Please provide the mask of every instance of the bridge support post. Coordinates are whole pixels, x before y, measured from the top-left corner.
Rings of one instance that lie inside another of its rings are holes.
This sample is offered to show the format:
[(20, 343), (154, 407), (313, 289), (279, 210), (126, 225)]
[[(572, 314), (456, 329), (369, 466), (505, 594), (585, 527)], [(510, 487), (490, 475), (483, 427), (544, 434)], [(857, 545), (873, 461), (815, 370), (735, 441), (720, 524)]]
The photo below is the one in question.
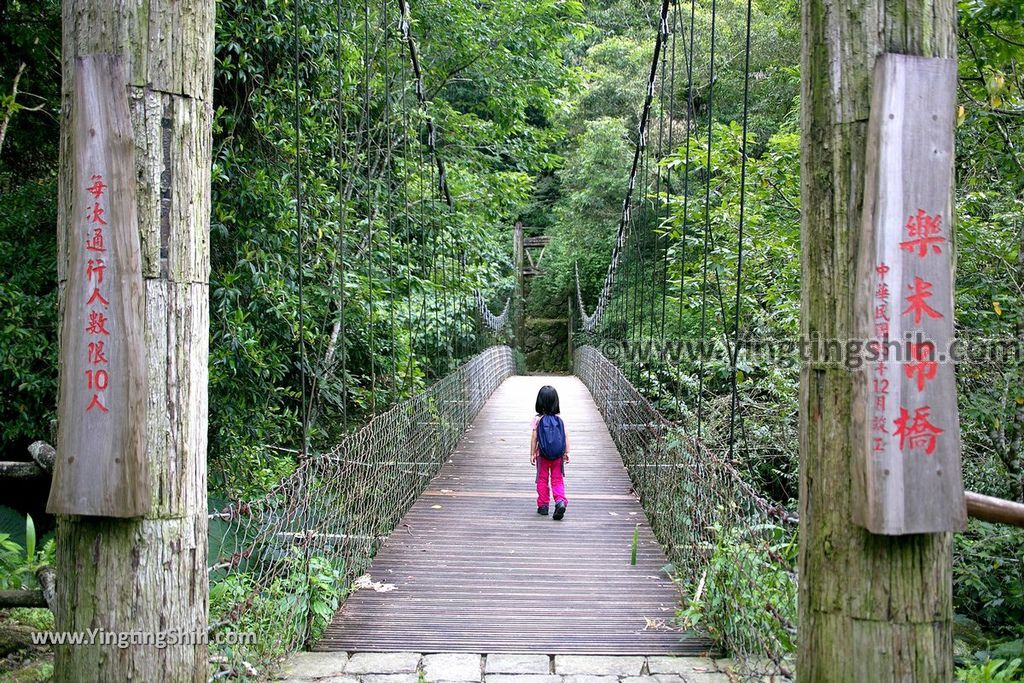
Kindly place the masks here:
[[(799, 650), (797, 672), (802, 681), (952, 681), (951, 535), (947, 533), (898, 536), (874, 536), (851, 521), (852, 445), (851, 441), (852, 375), (846, 368), (805, 365), (801, 375)], [(858, 260), (867, 130), (873, 68), (880, 53), (889, 52), (956, 58), (956, 8), (954, 0), (906, 0), (852, 5), (842, 0), (808, 0), (802, 4), (803, 36), (802, 75), (802, 336), (842, 340), (854, 339), (853, 308), (855, 268)]]
[[(56, 647), (54, 681), (73, 683), (88, 681), (207, 682), (208, 652), (205, 641), (208, 597), (206, 472), (210, 189), (214, 0), (63, 0), (63, 79), (58, 244), (62, 305), (72, 293), (65, 290), (70, 243), (79, 244), (73, 221), (86, 207), (71, 203), (75, 147), (72, 127), (77, 57), (111, 55), (123, 65), (135, 161), (129, 181), (135, 183), (144, 309), (143, 333), (148, 391), (143, 412), (146, 423), (143, 451), (150, 479), (144, 516), (121, 518), (58, 516), (56, 631), (85, 633), (99, 628), (92, 642)], [(58, 457), (89, 457), (89, 453), (58, 453)]]
[(517, 221), (514, 227), (514, 256), (516, 272), (516, 282), (515, 299), (513, 311), (514, 319), (514, 347), (525, 354), (525, 319), (526, 315), (525, 286), (523, 269), (525, 257), (524, 234), (522, 223)]

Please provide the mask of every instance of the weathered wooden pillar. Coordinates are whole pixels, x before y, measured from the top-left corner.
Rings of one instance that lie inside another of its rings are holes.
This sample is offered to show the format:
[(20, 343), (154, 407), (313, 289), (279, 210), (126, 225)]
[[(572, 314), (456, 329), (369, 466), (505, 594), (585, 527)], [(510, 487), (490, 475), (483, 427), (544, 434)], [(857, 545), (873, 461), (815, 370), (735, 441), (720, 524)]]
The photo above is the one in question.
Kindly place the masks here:
[[(73, 108), (78, 58), (112, 54), (125, 77), (135, 162), (134, 181), (144, 306), (142, 337), (146, 358), (145, 440), (143, 449), (149, 486), (143, 517), (62, 516), (58, 517), (57, 631), (101, 630), (93, 643), (56, 648), (55, 681), (207, 681), (207, 645), (201, 640), (206, 631), (208, 594), (206, 485), (209, 233), (214, 0), (128, 0), (116, 3), (88, 0), (63, 1), (63, 93), (58, 232), (62, 314), (68, 305), (69, 254), (78, 242), (74, 218), (85, 208), (75, 204)], [(103, 639), (150, 641), (121, 648)], [(182, 643), (158, 647), (159, 638), (181, 639)]]
[(516, 222), (514, 229), (514, 257), (516, 273), (515, 305), (513, 309), (514, 321), (514, 346), (524, 353), (525, 335), (526, 301), (525, 280), (523, 270), (524, 266), (525, 252), (523, 226), (521, 222)]
[(567, 297), (567, 360), (568, 370), (571, 374), (574, 366), (573, 329), (573, 310), (572, 297), (571, 295)]
[[(797, 673), (801, 681), (952, 681), (951, 535), (947, 533), (898, 536), (876, 536), (853, 524), (851, 486), (853, 449), (851, 439), (852, 373), (845, 369), (812, 364), (803, 368), (801, 380), (799, 651)], [(899, 0), (892, 2), (846, 2), (842, 0), (806, 0), (802, 4), (803, 21), (802, 90), (802, 335), (842, 341), (854, 338), (854, 282), (859, 253), (864, 189), (864, 168), (873, 68), (880, 53), (889, 52), (935, 57), (955, 57), (956, 14), (954, 0)]]

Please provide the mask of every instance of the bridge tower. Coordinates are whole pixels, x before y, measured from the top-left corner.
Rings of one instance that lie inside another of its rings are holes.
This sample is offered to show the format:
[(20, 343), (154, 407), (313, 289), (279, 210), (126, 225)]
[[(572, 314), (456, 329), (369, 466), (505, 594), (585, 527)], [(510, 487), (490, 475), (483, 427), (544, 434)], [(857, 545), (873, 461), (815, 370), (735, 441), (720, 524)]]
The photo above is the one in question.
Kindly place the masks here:
[[(51, 509), (58, 513), (56, 631), (84, 633), (96, 627), (104, 632), (91, 643), (56, 647), (54, 681), (74, 683), (88, 681), (207, 682), (207, 613), (207, 500), (206, 477), (209, 289), (209, 243), (214, 0), (65, 0), (63, 7), (63, 69), (58, 256), (62, 317), (72, 315), (86, 300), (72, 284), (84, 271), (81, 221), (83, 192), (82, 174), (104, 174), (89, 190), (119, 192), (118, 212), (105, 205), (109, 247), (133, 266), (130, 274), (139, 279), (128, 312), (144, 320), (140, 335), (121, 338), (129, 354), (146, 352), (139, 365), (129, 365), (110, 355), (110, 381), (113, 386), (115, 364), (126, 372), (117, 379), (142, 387), (139, 411), (119, 414), (145, 433), (122, 452), (115, 449), (110, 470), (92, 472), (94, 486), (74, 486), (75, 496), (51, 496)], [(83, 329), (66, 325), (61, 336), (61, 431), (84, 419), (85, 410), (63, 397), (67, 384), (81, 386), (81, 376), (66, 376), (85, 356), (76, 353)], [(113, 479), (133, 456), (144, 465), (128, 491), (137, 502), (129, 508), (120, 498), (96, 496), (103, 479)], [(73, 447), (58, 453), (57, 474), (75, 460), (96, 463), (97, 452)], [(159, 647), (155, 638), (176, 633), (184, 637), (180, 643)], [(129, 636), (138, 640), (124, 649), (103, 640)], [(103, 410), (113, 416), (136, 400), (111, 403)], [(99, 502), (87, 512), (78, 492)], [(90, 71), (89, 63), (105, 64), (103, 72)], [(109, 329), (109, 340), (129, 329)], [(108, 140), (104, 151), (94, 153), (99, 140)], [(83, 266), (69, 274), (72, 262)]]
[[(853, 374), (844, 367), (804, 367), (801, 378), (799, 628), (798, 676), (804, 681), (953, 681), (952, 635), (951, 538), (950, 532), (888, 536), (872, 534), (853, 523), (851, 484), (855, 454), (851, 436), (853, 413)], [(883, 52), (947, 58), (956, 58), (956, 3), (952, 0), (930, 0), (851, 4), (841, 0), (808, 0), (802, 4), (803, 37), (802, 64), (802, 335), (841, 340), (854, 339), (854, 277), (859, 254), (869, 112), (875, 63)]]

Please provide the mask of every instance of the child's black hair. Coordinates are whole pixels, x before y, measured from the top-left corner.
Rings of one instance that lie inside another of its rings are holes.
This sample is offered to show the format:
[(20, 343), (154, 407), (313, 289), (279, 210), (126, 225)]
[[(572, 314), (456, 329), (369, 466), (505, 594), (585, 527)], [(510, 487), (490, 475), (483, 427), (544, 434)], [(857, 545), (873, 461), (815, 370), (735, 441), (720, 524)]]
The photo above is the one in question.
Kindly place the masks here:
[(559, 402), (559, 398), (556, 390), (551, 385), (545, 385), (539, 390), (536, 401), (535, 408), (537, 414), (542, 415), (556, 415), (560, 413)]

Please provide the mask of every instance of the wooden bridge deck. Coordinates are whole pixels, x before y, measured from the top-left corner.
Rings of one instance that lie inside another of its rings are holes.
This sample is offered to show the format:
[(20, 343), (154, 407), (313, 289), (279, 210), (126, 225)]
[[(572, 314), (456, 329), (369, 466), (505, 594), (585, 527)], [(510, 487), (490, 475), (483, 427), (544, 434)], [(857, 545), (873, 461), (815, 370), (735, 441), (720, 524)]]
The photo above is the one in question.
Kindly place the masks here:
[[(370, 571), (373, 580), (395, 586), (388, 592), (363, 589), (349, 597), (316, 647), (320, 651), (517, 652), (599, 654), (698, 654), (708, 651), (708, 640), (668, 629), (680, 596), (661, 568), (668, 562), (653, 536), (610, 435), (587, 389), (574, 377), (517, 376), (501, 385), (480, 413), (458, 449), (378, 552)], [(536, 514), (534, 472), (528, 460), (529, 432), (537, 390), (547, 382), (557, 387), (571, 445), (571, 462), (566, 465), (568, 512), (561, 522)], [(637, 565), (629, 565), (634, 526), (639, 525)]]

